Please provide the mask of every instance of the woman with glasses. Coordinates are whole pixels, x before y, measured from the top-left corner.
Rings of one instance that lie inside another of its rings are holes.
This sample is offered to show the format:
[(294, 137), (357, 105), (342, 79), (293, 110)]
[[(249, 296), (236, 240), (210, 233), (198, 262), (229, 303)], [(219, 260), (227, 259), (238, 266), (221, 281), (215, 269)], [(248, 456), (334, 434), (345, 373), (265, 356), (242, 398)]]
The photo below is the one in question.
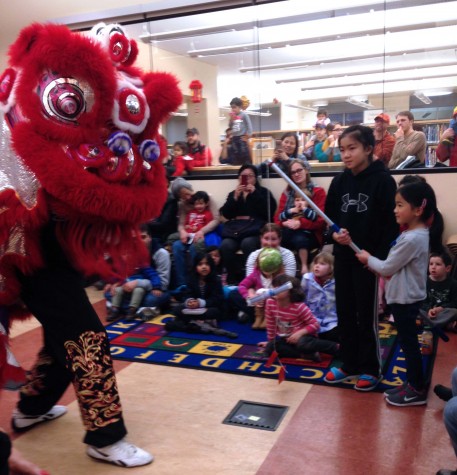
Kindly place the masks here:
[(326, 128), (327, 132), (327, 138), (322, 142), (317, 144), (315, 148), (315, 156), (317, 160), (322, 163), (331, 162), (342, 162), (341, 155), (338, 143), (340, 135), (343, 131), (342, 125), (338, 122), (327, 124)]
[[(227, 282), (233, 284), (238, 282), (240, 278), (244, 277), (244, 265), (248, 255), (260, 247), (260, 230), (264, 224), (270, 221), (276, 210), (277, 206), (275, 198), (267, 188), (260, 186), (257, 177), (257, 168), (251, 164), (243, 164), (238, 171), (238, 183), (235, 189), (228, 194), (225, 204), (220, 209), (220, 215), (227, 220), (223, 225), (222, 234), (223, 239), (220, 246), (220, 252), (227, 269)], [(243, 253), (243, 267), (239, 276), (240, 267), (236, 254), (240, 248)]]
[(299, 148), (299, 141), (295, 132), (287, 132), (282, 135), (275, 148), (271, 160), (269, 160), (260, 164), (260, 170), (263, 178), (269, 174), (269, 167), (273, 162), (283, 171), (287, 173), (290, 164), (292, 160), (298, 158), (304, 161), (307, 161), (304, 155), (303, 155), (298, 152)]
[[(277, 212), (274, 219), (276, 223), (282, 227), (282, 242), (284, 247), (297, 252), (301, 264), (300, 271), (302, 275), (308, 272), (308, 260), (310, 251), (322, 245), (325, 222), (313, 209), (309, 207), (305, 199), (289, 186), (282, 192)], [(324, 189), (314, 184), (311, 179), (309, 169), (309, 164), (299, 159), (295, 159), (290, 162), (289, 175), (293, 182), (323, 211), (325, 206), (326, 194)]]

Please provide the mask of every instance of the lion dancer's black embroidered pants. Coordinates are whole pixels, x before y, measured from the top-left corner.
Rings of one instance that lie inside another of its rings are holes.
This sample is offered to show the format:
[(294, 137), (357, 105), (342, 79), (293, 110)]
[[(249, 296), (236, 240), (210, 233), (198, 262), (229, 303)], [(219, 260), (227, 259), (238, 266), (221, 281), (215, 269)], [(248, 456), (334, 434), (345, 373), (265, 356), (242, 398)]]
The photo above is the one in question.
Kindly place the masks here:
[(60, 398), (70, 383), (73, 383), (86, 433), (84, 442), (98, 447), (109, 445), (123, 438), (127, 434), (122, 415), (122, 410), (110, 354), (108, 338), (104, 328), (86, 295), (83, 278), (69, 263), (54, 237), (53, 226), (49, 225), (43, 232), (42, 244), (47, 266), (30, 276), (20, 276), (22, 287), (22, 299), (32, 313), (42, 324), (44, 335), (44, 347), (40, 352), (27, 384), (22, 388), (18, 407), (21, 412), (28, 415), (37, 415), (47, 413)]

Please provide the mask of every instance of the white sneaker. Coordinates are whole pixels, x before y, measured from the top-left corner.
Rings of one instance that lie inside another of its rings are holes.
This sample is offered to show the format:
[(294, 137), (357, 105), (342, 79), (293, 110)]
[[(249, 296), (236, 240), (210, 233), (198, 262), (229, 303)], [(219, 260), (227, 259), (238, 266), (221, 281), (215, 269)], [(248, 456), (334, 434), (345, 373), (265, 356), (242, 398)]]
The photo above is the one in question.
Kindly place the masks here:
[(113, 444), (100, 448), (92, 446), (88, 446), (87, 450), (87, 454), (91, 457), (98, 460), (124, 467), (132, 467), (145, 465), (151, 463), (154, 459), (152, 455), (136, 446), (128, 442), (124, 438)]
[(40, 423), (55, 419), (67, 413), (67, 407), (60, 405), (54, 405), (47, 413), (40, 415), (26, 415), (24, 414), (16, 408), (12, 414), (12, 428), (17, 432), (21, 432), (27, 430)]

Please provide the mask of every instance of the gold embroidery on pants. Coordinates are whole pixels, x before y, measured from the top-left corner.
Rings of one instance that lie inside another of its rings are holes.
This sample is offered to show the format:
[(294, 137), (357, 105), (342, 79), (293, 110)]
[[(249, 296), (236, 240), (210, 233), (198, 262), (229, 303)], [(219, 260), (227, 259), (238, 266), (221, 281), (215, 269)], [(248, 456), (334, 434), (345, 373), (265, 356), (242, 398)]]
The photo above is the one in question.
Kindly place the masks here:
[(104, 332), (89, 331), (80, 335), (78, 341), (67, 341), (65, 345), (69, 366), (74, 375), (74, 385), (80, 407), (84, 425), (86, 430), (93, 431), (119, 421), (121, 417), (122, 409), (120, 401), (107, 338)]

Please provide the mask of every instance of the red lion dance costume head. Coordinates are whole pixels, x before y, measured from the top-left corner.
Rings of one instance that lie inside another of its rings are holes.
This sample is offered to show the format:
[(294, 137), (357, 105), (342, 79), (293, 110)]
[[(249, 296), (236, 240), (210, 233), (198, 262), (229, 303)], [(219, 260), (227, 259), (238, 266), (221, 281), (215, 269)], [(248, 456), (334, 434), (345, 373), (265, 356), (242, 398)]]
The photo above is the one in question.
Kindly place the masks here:
[(87, 274), (98, 274), (106, 277), (112, 271), (106, 260), (107, 254), (115, 264), (118, 259), (135, 256), (138, 242), (135, 231), (137, 225), (159, 215), (166, 197), (166, 182), (161, 158), (166, 152), (166, 145), (158, 132), (158, 127), (182, 101), (176, 78), (170, 74), (153, 72), (145, 73), (132, 65), (138, 53), (136, 42), (128, 39), (120, 25), (96, 25), (88, 35), (73, 32), (64, 26), (33, 24), (23, 30), (9, 52), (10, 66), (0, 78), (0, 108), (4, 113), (0, 146), (0, 304), (17, 310), (20, 287), (15, 277), (16, 268), (27, 275), (44, 265), (37, 236), (42, 226), (52, 218), (57, 222), (56, 232), (59, 242), (76, 268)]

